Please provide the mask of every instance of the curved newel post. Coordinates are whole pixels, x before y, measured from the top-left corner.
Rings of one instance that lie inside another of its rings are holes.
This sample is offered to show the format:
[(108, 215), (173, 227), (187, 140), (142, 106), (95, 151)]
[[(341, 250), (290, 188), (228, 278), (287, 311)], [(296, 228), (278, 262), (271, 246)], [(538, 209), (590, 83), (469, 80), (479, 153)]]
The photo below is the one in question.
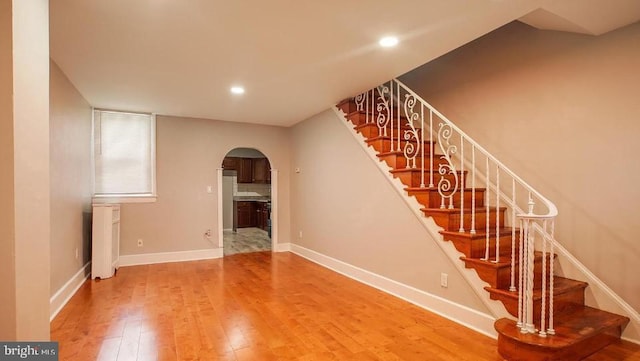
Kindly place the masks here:
[[(553, 231), (554, 217), (546, 215), (538, 215), (534, 213), (535, 203), (529, 193), (528, 212), (517, 216), (520, 220), (521, 233), (520, 245), (519, 296), (518, 323), (521, 333), (536, 333), (542, 337), (556, 334), (553, 325), (554, 312), (553, 308), (554, 296), (554, 276), (553, 271), (554, 257), (553, 253), (554, 245)], [(535, 283), (535, 253), (534, 249), (537, 235), (541, 241), (542, 265), (540, 284), (540, 310), (539, 331), (535, 328), (533, 316), (534, 310), (533, 292)]]
[(534, 247), (535, 239), (531, 221), (532, 220), (525, 218), (522, 219), (523, 235), (523, 242), (522, 246), (523, 250), (522, 254), (523, 258), (519, 266), (523, 269), (521, 282), (522, 294), (522, 305), (521, 320), (519, 320), (520, 328), (520, 333), (535, 333), (535, 328), (533, 316), (534, 306), (533, 294), (534, 284)]

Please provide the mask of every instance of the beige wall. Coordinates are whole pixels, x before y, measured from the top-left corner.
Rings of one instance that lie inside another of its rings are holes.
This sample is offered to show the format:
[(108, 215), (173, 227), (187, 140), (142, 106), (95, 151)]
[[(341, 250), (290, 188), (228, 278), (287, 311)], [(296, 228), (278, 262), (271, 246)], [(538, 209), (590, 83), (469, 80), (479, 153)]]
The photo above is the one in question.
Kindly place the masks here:
[(637, 219), (640, 196), (640, 169), (637, 158), (640, 153), (640, 70), (640, 23), (597, 37), (537, 30), (520, 23), (512, 23), (468, 45), (438, 59), (404, 76), (402, 80), (557, 205), (560, 213), (556, 228), (557, 239), (593, 272), (637, 310), (640, 310), (640, 282), (637, 276), (640, 257), (640, 230)]
[[(292, 242), (301, 246), (471, 308), (484, 312), (488, 311), (457, 270), (388, 181), (341, 122), (334, 112), (329, 110), (302, 122), (292, 127), (292, 168), (300, 168), (300, 173), (293, 173), (291, 183), (292, 221)], [(440, 276), (442, 272), (449, 274), (449, 289), (440, 288)]]
[[(60, 288), (90, 260), (90, 227), (92, 184), (91, 135), (91, 107), (55, 63), (50, 61), (50, 171), (51, 207), (51, 295), (55, 294)], [(79, 252), (76, 259), (76, 248)]]
[(48, 0), (31, 1), (2, 1), (0, 7), (0, 108), (0, 204), (0, 261), (2, 273), (0, 304), (0, 340), (49, 340), (49, 213), (49, 62), (48, 39)]
[[(224, 157), (231, 150), (238, 147), (255, 148), (267, 156), (273, 169), (279, 170), (279, 221), (278, 228), (281, 242), (289, 242), (289, 163), (289, 131), (285, 128), (201, 119), (157, 116), (157, 181), (158, 199), (156, 203), (134, 204), (123, 204), (121, 223), (121, 255), (183, 251), (217, 248), (217, 186), (216, 169), (220, 168)], [(212, 243), (202, 236), (207, 229), (213, 229)], [(137, 247), (137, 239), (143, 239), (144, 247)], [(206, 193), (208, 184), (213, 187), (214, 193)]]

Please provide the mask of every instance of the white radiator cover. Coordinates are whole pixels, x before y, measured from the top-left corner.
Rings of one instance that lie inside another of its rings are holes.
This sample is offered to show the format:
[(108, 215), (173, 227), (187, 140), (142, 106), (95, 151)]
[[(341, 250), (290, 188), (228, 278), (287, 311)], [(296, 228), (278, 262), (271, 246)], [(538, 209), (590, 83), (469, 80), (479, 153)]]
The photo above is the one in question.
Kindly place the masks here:
[(120, 204), (93, 204), (93, 210), (92, 233), (92, 262), (91, 279), (99, 278), (103, 279), (112, 277), (118, 267), (119, 257), (120, 229)]

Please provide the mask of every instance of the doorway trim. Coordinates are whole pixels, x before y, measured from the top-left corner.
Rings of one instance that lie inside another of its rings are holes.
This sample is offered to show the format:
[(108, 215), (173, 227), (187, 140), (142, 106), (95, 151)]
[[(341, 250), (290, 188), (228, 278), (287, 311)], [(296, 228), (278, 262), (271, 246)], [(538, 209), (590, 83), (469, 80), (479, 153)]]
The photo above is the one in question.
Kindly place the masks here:
[[(218, 246), (222, 251), (224, 246), (223, 241), (223, 232), (224, 226), (223, 211), (223, 168), (219, 167), (221, 168), (217, 168), (217, 214), (218, 236)], [(224, 251), (220, 253), (224, 256)]]
[(279, 236), (278, 227), (278, 208), (279, 203), (278, 194), (278, 170), (271, 168), (271, 212), (270, 216), (271, 228), (271, 248), (272, 252), (278, 251), (278, 240)]

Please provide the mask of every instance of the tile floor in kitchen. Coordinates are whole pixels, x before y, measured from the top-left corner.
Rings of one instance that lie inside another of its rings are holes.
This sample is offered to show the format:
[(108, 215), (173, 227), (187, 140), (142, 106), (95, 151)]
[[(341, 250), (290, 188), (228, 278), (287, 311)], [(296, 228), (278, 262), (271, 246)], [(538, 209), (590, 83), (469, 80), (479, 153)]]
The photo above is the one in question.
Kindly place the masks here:
[(238, 228), (236, 233), (230, 230), (225, 230), (223, 234), (224, 256), (240, 253), (258, 252), (261, 251), (271, 250), (271, 240), (268, 236), (267, 232), (258, 228)]

